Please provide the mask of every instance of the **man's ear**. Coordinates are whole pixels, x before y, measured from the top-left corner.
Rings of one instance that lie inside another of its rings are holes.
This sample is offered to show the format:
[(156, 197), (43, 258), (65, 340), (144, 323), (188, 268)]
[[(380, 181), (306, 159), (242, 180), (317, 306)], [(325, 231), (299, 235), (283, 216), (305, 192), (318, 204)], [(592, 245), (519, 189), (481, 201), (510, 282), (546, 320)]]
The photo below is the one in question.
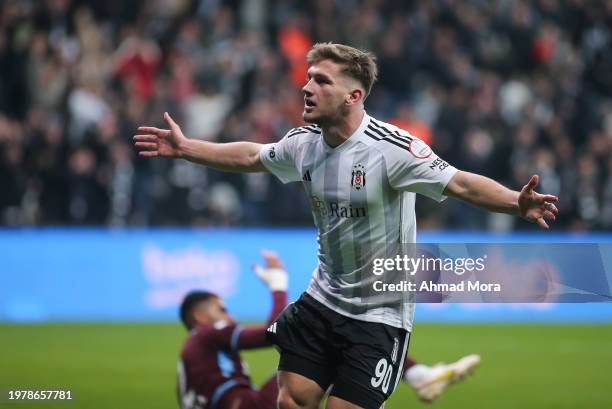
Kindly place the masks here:
[(193, 318), (196, 325), (204, 325), (209, 324), (209, 319), (208, 315), (204, 309), (202, 308), (196, 308), (193, 312)]
[(358, 88), (356, 88), (350, 91), (350, 93), (346, 96), (345, 100), (345, 104), (348, 106), (357, 104), (363, 101), (364, 93), (363, 89)]

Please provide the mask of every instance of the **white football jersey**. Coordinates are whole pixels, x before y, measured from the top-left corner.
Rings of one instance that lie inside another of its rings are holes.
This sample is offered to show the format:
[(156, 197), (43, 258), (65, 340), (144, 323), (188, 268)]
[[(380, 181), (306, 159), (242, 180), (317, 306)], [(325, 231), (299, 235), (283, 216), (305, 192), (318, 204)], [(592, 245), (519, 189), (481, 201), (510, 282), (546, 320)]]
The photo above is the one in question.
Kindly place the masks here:
[(373, 292), (374, 282), (382, 278), (371, 273), (371, 257), (393, 257), (400, 243), (416, 243), (415, 193), (420, 193), (438, 201), (445, 200), (442, 192), (457, 170), (434, 154), (426, 144), (405, 131), (364, 114), (363, 120), (355, 133), (339, 146), (332, 148), (324, 141), (321, 128), (314, 125), (291, 129), (280, 142), (263, 145), (260, 155), (263, 165), (284, 183), (302, 181), (310, 201), (315, 224), (318, 230), (318, 264), (307, 290), (311, 296), (338, 313), (360, 320), (380, 323), (411, 330), (414, 313), (414, 299), (401, 292)]

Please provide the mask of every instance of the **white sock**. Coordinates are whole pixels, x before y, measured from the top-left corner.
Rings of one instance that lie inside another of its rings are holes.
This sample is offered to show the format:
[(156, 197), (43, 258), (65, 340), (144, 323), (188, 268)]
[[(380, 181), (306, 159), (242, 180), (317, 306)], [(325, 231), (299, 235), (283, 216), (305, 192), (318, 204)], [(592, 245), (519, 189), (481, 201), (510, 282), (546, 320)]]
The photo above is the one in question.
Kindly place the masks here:
[(406, 371), (404, 375), (404, 379), (407, 383), (413, 387), (416, 387), (423, 382), (424, 379), (430, 374), (431, 368), (425, 365), (419, 364), (415, 364)]

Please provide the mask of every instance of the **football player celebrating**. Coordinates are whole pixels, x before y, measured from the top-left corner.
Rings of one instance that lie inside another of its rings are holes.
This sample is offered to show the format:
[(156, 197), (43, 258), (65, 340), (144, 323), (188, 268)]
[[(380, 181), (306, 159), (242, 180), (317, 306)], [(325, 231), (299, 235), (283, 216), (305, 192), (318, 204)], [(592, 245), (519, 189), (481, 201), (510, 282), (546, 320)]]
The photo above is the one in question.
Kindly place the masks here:
[(309, 66), (306, 83), (302, 89), (304, 100), (303, 120), (312, 125), (291, 129), (280, 142), (264, 145), (250, 142), (212, 143), (188, 138), (166, 112), (165, 119), (170, 129), (140, 127), (134, 140), (141, 156), (182, 158), (224, 171), (243, 172), (271, 172), (284, 183), (301, 181), (310, 199), (315, 224), (318, 230), (318, 265), (306, 291), (299, 300), (287, 307), (275, 322), (271, 339), (280, 349), (279, 374), (279, 409), (317, 409), (329, 387), (328, 409), (379, 409), (392, 393), (402, 376), (414, 315), (414, 301), (410, 294), (389, 292), (384, 294), (373, 292), (372, 287), (377, 278), (371, 274), (370, 262), (373, 252), (392, 253), (397, 246), (416, 243), (415, 197), (418, 193), (439, 201), (451, 196), (485, 210), (517, 215), (548, 229), (546, 219), (555, 220), (557, 196), (536, 193), (538, 178), (535, 174), (520, 192), (511, 190), (484, 176), (458, 170), (438, 156), (423, 142), (401, 129), (373, 118), (365, 112), (364, 103), (378, 75), (375, 60), (372, 54), (345, 45), (325, 43), (315, 45), (306, 56)]

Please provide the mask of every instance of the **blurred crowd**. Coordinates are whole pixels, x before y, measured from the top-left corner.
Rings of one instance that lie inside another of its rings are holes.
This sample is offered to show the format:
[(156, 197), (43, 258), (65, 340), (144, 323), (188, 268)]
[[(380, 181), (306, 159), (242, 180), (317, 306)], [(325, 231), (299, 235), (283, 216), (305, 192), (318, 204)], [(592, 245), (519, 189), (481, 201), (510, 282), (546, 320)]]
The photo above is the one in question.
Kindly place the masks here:
[[(100, 225), (123, 226), (176, 225), (311, 225), (310, 209), (300, 183), (283, 185), (268, 174), (225, 174), (183, 161), (138, 158), (130, 140), (138, 125), (164, 126), (161, 113), (168, 110), (189, 137), (222, 142), (246, 140), (264, 143), (279, 140), (288, 129), (301, 125), (302, 98), (299, 90), (306, 78), (305, 54), (314, 42), (339, 42), (373, 51), (378, 56), (379, 80), (365, 105), (369, 114), (398, 125), (430, 143), (440, 156), (459, 168), (487, 175), (517, 190), (536, 172), (542, 178), (539, 190), (561, 196), (557, 229), (606, 230), (612, 227), (612, 2), (603, 0), (475, 0), (469, 1), (435, 0), (396, 1), (388, 0), (131, 0), (0, 0), (0, 225)], [(456, 202), (436, 205), (428, 199), (420, 199), (417, 210), (420, 227), (509, 230), (529, 227), (521, 219), (488, 214)]]

